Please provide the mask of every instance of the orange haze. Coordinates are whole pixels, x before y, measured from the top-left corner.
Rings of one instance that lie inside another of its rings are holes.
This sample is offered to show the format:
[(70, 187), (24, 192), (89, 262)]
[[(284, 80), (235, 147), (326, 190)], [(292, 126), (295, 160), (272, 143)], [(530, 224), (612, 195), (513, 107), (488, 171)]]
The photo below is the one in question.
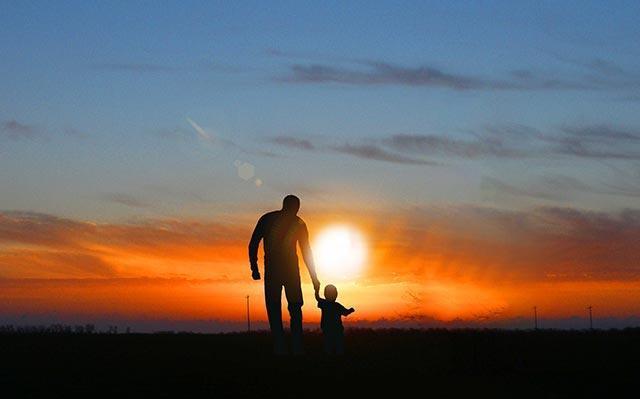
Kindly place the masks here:
[[(535, 304), (548, 317), (566, 317), (583, 314), (585, 306), (594, 305), (603, 316), (626, 317), (639, 314), (640, 280), (640, 217), (638, 213), (606, 214), (555, 208), (544, 208), (518, 213), (478, 207), (429, 207), (393, 213), (371, 212), (303, 213), (312, 235), (331, 223), (347, 223), (360, 230), (367, 240), (369, 251), (367, 263), (360, 278), (344, 281), (320, 281), (337, 284), (340, 302), (358, 309), (349, 322), (380, 319), (395, 320), (439, 319), (496, 320), (528, 315)], [(193, 319), (244, 320), (245, 295), (252, 296), (254, 320), (265, 320), (260, 283), (251, 281), (246, 252), (247, 241), (258, 214), (213, 221), (175, 220), (150, 220), (132, 223), (98, 223), (68, 219), (38, 213), (0, 212), (0, 313), (5, 314), (63, 314), (182, 320)], [(315, 322), (318, 318), (307, 273), (301, 264), (305, 294), (305, 320)]]

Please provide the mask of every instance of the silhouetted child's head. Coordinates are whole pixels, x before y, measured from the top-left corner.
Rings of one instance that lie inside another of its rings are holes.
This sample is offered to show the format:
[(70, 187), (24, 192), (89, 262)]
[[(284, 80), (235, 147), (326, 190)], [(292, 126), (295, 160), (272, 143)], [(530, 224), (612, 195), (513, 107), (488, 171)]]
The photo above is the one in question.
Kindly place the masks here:
[(336, 300), (338, 294), (337, 289), (334, 285), (328, 284), (330, 285), (326, 285), (324, 291), (325, 299), (332, 302)]

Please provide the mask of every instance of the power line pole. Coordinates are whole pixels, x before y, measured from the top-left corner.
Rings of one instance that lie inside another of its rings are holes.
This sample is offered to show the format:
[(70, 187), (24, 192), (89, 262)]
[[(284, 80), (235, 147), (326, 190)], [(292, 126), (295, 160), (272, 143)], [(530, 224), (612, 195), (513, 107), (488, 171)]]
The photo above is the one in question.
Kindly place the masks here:
[(250, 310), (249, 295), (247, 295), (246, 298), (246, 302), (247, 320), (247, 331), (249, 332), (251, 331), (250, 314)]
[(534, 313), (534, 327), (536, 331), (538, 328), (538, 321), (537, 310), (537, 306), (535, 306), (533, 307)]
[(593, 322), (592, 311), (592, 307), (591, 305), (587, 308), (589, 311), (589, 316), (590, 330), (593, 330)]

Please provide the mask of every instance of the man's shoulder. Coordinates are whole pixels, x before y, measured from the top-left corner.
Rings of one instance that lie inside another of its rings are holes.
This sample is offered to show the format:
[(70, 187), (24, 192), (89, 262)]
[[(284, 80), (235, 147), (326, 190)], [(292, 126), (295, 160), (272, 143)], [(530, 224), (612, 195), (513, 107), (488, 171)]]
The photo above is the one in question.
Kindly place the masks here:
[(260, 220), (264, 221), (271, 220), (278, 217), (280, 215), (281, 211), (279, 210), (274, 210), (276, 211), (271, 211), (264, 214), (260, 217)]

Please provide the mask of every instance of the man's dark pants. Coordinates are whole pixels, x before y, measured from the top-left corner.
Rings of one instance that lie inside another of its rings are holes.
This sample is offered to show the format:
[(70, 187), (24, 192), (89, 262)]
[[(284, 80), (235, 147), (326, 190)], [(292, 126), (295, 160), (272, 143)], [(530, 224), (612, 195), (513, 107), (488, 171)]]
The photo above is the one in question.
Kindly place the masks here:
[(274, 352), (281, 353), (285, 351), (284, 335), (281, 310), (281, 306), (282, 288), (284, 287), (285, 294), (288, 304), (288, 309), (290, 316), (290, 326), (292, 338), (292, 345), (294, 353), (303, 351), (302, 334), (302, 309), (303, 301), (301, 285), (299, 274), (287, 276), (270, 275), (269, 273), (265, 273), (264, 285), (265, 289), (265, 300), (269, 323), (274, 342)]

